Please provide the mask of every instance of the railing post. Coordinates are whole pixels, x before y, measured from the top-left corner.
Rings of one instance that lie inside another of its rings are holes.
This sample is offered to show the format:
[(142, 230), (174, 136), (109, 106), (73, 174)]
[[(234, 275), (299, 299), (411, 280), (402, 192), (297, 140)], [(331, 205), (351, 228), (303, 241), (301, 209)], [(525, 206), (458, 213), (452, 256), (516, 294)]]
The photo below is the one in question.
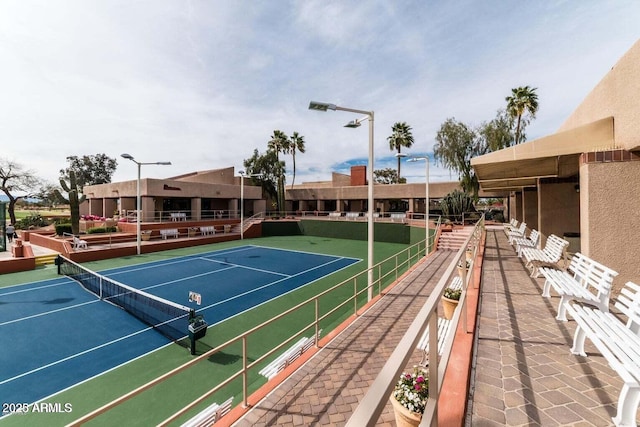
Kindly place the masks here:
[(246, 408), (248, 407), (248, 389), (247, 385), (248, 383), (247, 360), (247, 337), (245, 334), (242, 338), (242, 347), (243, 369), (243, 384), (242, 388), (243, 394), (243, 407)]
[(395, 281), (399, 280), (398, 279), (398, 256), (396, 253), (395, 260)]
[(319, 300), (316, 296), (315, 301), (315, 340), (314, 338), (315, 343), (315, 347), (318, 348), (318, 342), (319, 322)]
[(354, 277), (354, 292), (353, 296), (354, 300), (354, 315), (358, 316), (357, 315), (357, 277), (358, 276)]

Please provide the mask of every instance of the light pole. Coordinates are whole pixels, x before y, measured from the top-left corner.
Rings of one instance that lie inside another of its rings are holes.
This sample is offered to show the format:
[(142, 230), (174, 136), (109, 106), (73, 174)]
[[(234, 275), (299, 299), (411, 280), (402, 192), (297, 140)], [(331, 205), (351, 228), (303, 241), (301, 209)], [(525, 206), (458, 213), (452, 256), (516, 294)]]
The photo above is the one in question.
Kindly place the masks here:
[(426, 181), (425, 188), (425, 227), (426, 231), (425, 250), (425, 257), (430, 253), (430, 246), (429, 223), (429, 159), (428, 155), (423, 157), (413, 157), (408, 159), (407, 161), (410, 162), (425, 161), (426, 167), (425, 177)]
[(309, 109), (319, 111), (325, 111), (329, 110), (350, 112), (364, 115), (366, 116), (350, 122), (344, 127), (354, 128), (360, 126), (362, 121), (369, 120), (369, 145), (367, 178), (368, 182), (368, 300), (371, 300), (373, 296), (373, 279), (374, 241), (374, 220), (373, 216), (374, 202), (374, 194), (373, 190), (374, 182), (373, 176), (374, 162), (374, 112), (343, 107), (338, 106), (334, 104), (310, 101)]
[(241, 175), (241, 201), (240, 205), (241, 227), (241, 240), (243, 240), (244, 228), (244, 181), (245, 175), (248, 177), (260, 177), (263, 175), (261, 174), (252, 174), (246, 175), (245, 171), (240, 170), (242, 171), (237, 172)]
[(137, 254), (140, 255), (141, 251), (141, 188), (140, 186), (141, 182), (141, 165), (171, 165), (171, 162), (148, 162), (148, 163), (136, 161), (130, 154), (125, 153), (120, 156), (131, 161), (137, 164), (137, 211), (136, 215), (137, 249)]

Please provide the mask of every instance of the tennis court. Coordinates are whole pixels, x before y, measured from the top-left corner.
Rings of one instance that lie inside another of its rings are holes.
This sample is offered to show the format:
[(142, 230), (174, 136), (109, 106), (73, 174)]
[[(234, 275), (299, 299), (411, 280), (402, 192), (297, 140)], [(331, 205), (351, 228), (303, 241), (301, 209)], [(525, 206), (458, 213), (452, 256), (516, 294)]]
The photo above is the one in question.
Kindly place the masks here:
[[(0, 396), (10, 396), (10, 402), (34, 402), (94, 377), (170, 344), (169, 338), (118, 307), (103, 301), (71, 279), (62, 276), (55, 279), (0, 288), (0, 339), (7, 350), (0, 353)], [(360, 259), (248, 245), (101, 271), (102, 275), (157, 296), (194, 309), (213, 325), (244, 312), (356, 263)], [(196, 292), (202, 295), (202, 306), (188, 300), (189, 292)]]

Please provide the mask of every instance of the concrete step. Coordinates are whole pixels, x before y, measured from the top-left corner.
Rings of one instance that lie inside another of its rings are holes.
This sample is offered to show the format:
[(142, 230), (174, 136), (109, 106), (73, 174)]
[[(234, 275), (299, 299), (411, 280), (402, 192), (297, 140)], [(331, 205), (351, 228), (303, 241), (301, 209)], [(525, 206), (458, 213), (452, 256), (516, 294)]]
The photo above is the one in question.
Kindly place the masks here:
[(35, 261), (36, 267), (41, 266), (52, 264), (54, 264), (55, 260), (56, 259), (58, 255), (57, 253), (52, 253), (54, 254), (40, 255), (35, 257)]
[(472, 232), (472, 228), (462, 228), (460, 229), (455, 229), (450, 232), (445, 232), (441, 233), (438, 241), (437, 246), (438, 250), (442, 250), (455, 251), (459, 250)]

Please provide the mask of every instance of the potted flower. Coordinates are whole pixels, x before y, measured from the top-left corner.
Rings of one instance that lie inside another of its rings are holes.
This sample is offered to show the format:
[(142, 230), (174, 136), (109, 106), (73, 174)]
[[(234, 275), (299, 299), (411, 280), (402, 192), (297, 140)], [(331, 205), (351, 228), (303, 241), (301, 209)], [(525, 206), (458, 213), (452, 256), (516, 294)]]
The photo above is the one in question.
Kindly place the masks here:
[(188, 230), (188, 237), (195, 237), (199, 229), (197, 228), (199, 227), (189, 227)]
[(473, 249), (470, 245), (466, 250), (466, 257), (467, 261), (471, 261), (471, 260), (473, 256)]
[(453, 314), (458, 304), (461, 297), (462, 290), (458, 288), (447, 287), (443, 293), (442, 299), (443, 309), (444, 313), (443, 314), (445, 319), (450, 320), (453, 316)]
[(459, 261), (457, 266), (458, 274), (460, 278), (460, 279), (464, 281), (464, 270), (468, 271), (469, 270), (471, 265), (471, 261), (467, 259), (466, 261), (462, 260)]
[(149, 241), (151, 237), (152, 231), (153, 230), (143, 230), (139, 233), (141, 233), (141, 240), (145, 241)]
[(403, 373), (396, 384), (390, 400), (394, 409), (395, 417), (397, 426), (418, 426), (424, 412), (429, 393), (429, 382), (426, 374), (420, 367), (414, 367), (413, 372)]

